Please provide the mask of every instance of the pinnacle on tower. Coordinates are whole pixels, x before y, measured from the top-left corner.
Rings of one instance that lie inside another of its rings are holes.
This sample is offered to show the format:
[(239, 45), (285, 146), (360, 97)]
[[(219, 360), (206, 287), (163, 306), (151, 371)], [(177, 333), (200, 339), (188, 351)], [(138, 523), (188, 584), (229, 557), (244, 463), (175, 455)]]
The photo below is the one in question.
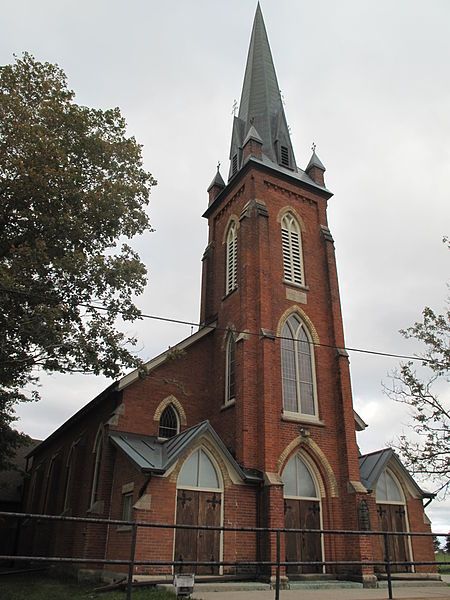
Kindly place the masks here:
[(296, 172), (297, 168), (282, 101), (266, 30), (260, 6), (258, 4), (254, 20), (243, 85), (238, 116), (234, 118), (230, 157), (231, 163), (229, 177), (233, 177), (243, 165), (243, 147), (249, 133), (254, 136), (253, 130), (255, 130), (262, 143), (262, 159), (276, 164)]
[(313, 152), (308, 164), (304, 172), (316, 183), (324, 187), (324, 172), (326, 171), (325, 167), (319, 158), (316, 153), (316, 146), (314, 143), (312, 147)]

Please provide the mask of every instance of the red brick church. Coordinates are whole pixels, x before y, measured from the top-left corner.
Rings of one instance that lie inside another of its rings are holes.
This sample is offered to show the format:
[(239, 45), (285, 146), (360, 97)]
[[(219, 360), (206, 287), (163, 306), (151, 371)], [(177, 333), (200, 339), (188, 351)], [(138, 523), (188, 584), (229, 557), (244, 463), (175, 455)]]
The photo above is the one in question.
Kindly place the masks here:
[[(354, 432), (366, 426), (353, 409), (348, 357), (345, 348), (333, 238), (327, 222), (327, 204), (332, 195), (324, 183), (325, 168), (314, 150), (305, 171), (297, 167), (262, 14), (258, 5), (253, 26), (238, 115), (234, 117), (227, 184), (218, 171), (208, 189), (209, 203), (203, 216), (208, 220), (209, 241), (203, 256), (200, 330), (147, 363), (145, 378), (134, 371), (108, 387), (32, 451), (32, 469), (25, 509), (29, 512), (183, 524), (320, 529), (430, 531), (422, 500), (431, 496), (420, 489), (390, 448), (361, 457)], [(242, 562), (242, 567), (199, 566), (196, 573), (223, 574), (255, 569), (245, 562), (276, 560), (274, 538), (253, 533), (155, 529), (139, 529), (136, 554), (138, 560)], [(23, 544), (30, 553), (91, 558), (128, 559), (131, 538), (130, 527), (68, 524), (41, 524), (24, 526)], [(282, 536), (282, 561), (374, 560), (382, 557), (378, 538), (290, 534)], [(397, 537), (391, 543), (392, 560), (434, 560), (431, 538)], [(337, 573), (374, 585), (378, 568), (349, 566), (331, 567), (290, 565), (285, 575), (292, 579), (304, 573)], [(171, 573), (171, 567), (140, 567), (138, 573)]]

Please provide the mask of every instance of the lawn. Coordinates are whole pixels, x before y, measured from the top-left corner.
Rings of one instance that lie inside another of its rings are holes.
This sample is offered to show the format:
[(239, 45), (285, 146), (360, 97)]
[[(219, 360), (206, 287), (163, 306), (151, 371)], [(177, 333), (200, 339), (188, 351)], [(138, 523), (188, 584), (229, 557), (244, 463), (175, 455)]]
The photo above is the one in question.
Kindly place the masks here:
[[(450, 553), (446, 553), (439, 551), (441, 552), (436, 553), (435, 558), (436, 562), (441, 562), (445, 561), (450, 562)], [(439, 574), (440, 573), (450, 573), (450, 565), (443, 565), (438, 567)]]
[[(4, 576), (0, 577), (0, 600), (114, 600), (125, 600), (125, 592), (119, 591), (100, 593), (93, 592), (95, 585), (79, 584), (69, 580), (65, 581), (39, 575)], [(133, 589), (132, 600), (175, 600), (176, 596), (171, 592), (160, 590), (153, 590), (149, 588)]]

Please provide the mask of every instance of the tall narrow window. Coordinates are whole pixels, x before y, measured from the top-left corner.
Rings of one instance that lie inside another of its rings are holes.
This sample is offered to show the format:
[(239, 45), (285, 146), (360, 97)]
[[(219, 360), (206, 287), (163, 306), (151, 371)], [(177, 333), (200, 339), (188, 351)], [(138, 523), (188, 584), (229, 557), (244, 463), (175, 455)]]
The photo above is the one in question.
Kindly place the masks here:
[(230, 333), (227, 339), (226, 350), (226, 374), (225, 397), (225, 404), (226, 404), (234, 400), (235, 396), (235, 337), (233, 333)]
[(230, 225), (226, 240), (226, 294), (228, 294), (234, 290), (237, 286), (237, 232), (236, 223), (233, 221)]
[(159, 434), (158, 434), (160, 438), (170, 438), (178, 434), (179, 430), (179, 420), (178, 415), (175, 409), (172, 404), (169, 404), (164, 410), (161, 415), (159, 423)]
[(308, 416), (317, 416), (313, 358), (313, 348), (309, 333), (303, 323), (296, 315), (292, 315), (285, 324), (282, 330), (281, 351), (283, 394), (283, 409), (289, 413), (296, 413)]
[(44, 506), (45, 513), (53, 515), (54, 514), (58, 514), (58, 492), (60, 480), (61, 463), (61, 459), (58, 455), (52, 458), (49, 468), (48, 475), (46, 492)]
[(295, 283), (300, 285), (304, 284), (304, 275), (302, 251), (301, 237), (300, 228), (298, 223), (291, 213), (287, 213), (283, 218), (281, 222), (282, 246), (284, 273), (284, 279), (289, 282)]
[(92, 482), (91, 501), (91, 507), (98, 499), (98, 493), (100, 474), (100, 469), (103, 451), (103, 432), (104, 431), (100, 430), (97, 435), (94, 450), (95, 457), (93, 478)]
[(67, 460), (66, 467), (66, 474), (64, 495), (64, 499), (63, 510), (66, 511), (70, 508), (71, 499), (72, 491), (73, 474), (74, 468), (75, 446), (72, 446)]

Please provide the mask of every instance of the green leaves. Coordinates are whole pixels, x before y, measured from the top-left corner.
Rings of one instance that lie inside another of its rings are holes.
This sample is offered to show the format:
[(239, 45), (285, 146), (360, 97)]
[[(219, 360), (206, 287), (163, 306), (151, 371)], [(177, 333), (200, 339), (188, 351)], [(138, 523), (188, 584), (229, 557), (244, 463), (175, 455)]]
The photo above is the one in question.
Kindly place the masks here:
[[(425, 344), (425, 351), (422, 355), (424, 371), (419, 374), (413, 368), (412, 361), (401, 365), (399, 369), (392, 374), (392, 386), (386, 389), (389, 396), (395, 400), (410, 405), (413, 422), (411, 426), (416, 436), (412, 439), (403, 435), (399, 439), (397, 446), (408, 468), (414, 473), (430, 479), (439, 485), (438, 492), (445, 496), (450, 489), (450, 455), (449, 451), (450, 435), (450, 411), (448, 391), (442, 384), (449, 382), (450, 370), (450, 310), (446, 311), (442, 314), (437, 314), (427, 306), (422, 312), (423, 320), (415, 323), (412, 327), (401, 331), (404, 337), (418, 340)], [(444, 393), (438, 394), (438, 390)]]
[(77, 105), (74, 101), (74, 93), (68, 89), (65, 73), (56, 65), (39, 62), (27, 52), (13, 64), (0, 67), (0, 420), (2, 412), (11, 414), (11, 403), (25, 399), (23, 388), (35, 381), (36, 369), (64, 372), (80, 371), (117, 377), (127, 368), (138, 366), (140, 361), (129, 350), (136, 342), (115, 329), (116, 316), (132, 321), (141, 314), (130, 298), (143, 291), (146, 281), (146, 269), (136, 253), (123, 240), (151, 229), (146, 209), (151, 187), (157, 183), (143, 167), (142, 149), (133, 137), (126, 137), (125, 122), (117, 107), (104, 111)]

